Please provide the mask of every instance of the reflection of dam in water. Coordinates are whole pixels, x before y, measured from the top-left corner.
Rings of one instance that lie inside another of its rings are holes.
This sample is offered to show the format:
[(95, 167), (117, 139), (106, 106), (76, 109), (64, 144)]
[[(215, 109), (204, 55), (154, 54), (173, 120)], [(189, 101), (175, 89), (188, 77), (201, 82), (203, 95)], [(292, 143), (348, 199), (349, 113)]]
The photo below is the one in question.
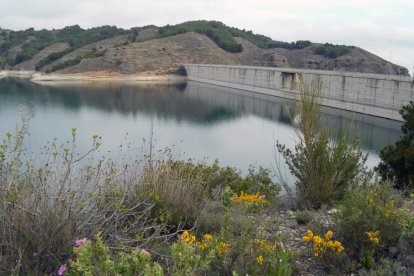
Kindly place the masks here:
[[(114, 83), (108, 84), (87, 84), (56, 86), (44, 86), (20, 80), (4, 79), (0, 81), (0, 108), (21, 104), (34, 107), (36, 112), (51, 107), (55, 108), (60, 106), (67, 110), (79, 111), (85, 108), (91, 108), (107, 113), (120, 114), (124, 116), (142, 114), (154, 115), (160, 119), (184, 122), (188, 124), (212, 126), (249, 115), (254, 115), (290, 127), (294, 101), (286, 99), (190, 81), (189, 82), (164, 84), (146, 83), (142, 85)], [(357, 113), (349, 112), (331, 108), (322, 107), (322, 121), (332, 129), (333, 135), (337, 134), (340, 129), (351, 122), (365, 149), (377, 151), (386, 146), (395, 142), (401, 133), (400, 129), (401, 123), (394, 121)]]
[[(291, 125), (291, 119), (294, 102), (290, 100), (240, 90), (232, 89), (194, 82), (190, 81), (187, 86), (186, 93), (189, 97), (194, 97), (213, 106), (222, 106), (227, 109), (233, 111), (229, 113), (249, 113), (272, 120)], [(338, 134), (342, 128), (346, 129), (351, 125), (356, 134), (360, 137), (361, 141), (365, 149), (378, 151), (384, 147), (393, 143), (398, 139), (401, 134), (400, 128), (402, 123), (395, 121), (364, 114), (351, 112), (340, 110), (334, 108), (322, 107), (321, 111), (323, 124), (329, 126), (334, 136)]]

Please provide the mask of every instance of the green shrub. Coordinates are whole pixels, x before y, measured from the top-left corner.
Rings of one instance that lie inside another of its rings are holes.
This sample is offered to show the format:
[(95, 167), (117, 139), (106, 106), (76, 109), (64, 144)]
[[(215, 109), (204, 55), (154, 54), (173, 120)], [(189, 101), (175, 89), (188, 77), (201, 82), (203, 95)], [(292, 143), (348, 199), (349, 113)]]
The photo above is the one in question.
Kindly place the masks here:
[[(84, 241), (79, 245), (73, 249), (75, 255), (74, 260), (69, 261), (68, 271), (70, 275), (124, 275), (131, 276), (135, 275), (160, 276), (164, 275), (163, 270), (159, 264), (151, 262), (151, 256), (149, 251), (140, 249), (124, 250), (120, 248), (116, 253), (112, 252), (104, 243), (99, 233), (96, 237), (95, 241), (88, 240)], [(61, 265), (62, 270), (64, 269)]]
[(401, 189), (405, 189), (414, 190), (414, 103), (411, 102), (407, 105), (403, 106), (400, 112), (405, 122), (402, 126), (403, 136), (393, 145), (391, 145), (381, 150), (380, 155), (381, 159), (381, 163), (376, 167), (376, 171), (381, 175), (384, 180), (388, 179), (394, 182), (394, 187)]
[(236, 53), (243, 51), (241, 44), (238, 44), (231, 33), (229, 28), (220, 22), (210, 21), (202, 21), (192, 21), (179, 24), (173, 26), (169, 25), (159, 28), (159, 37), (166, 37), (185, 33), (190, 32), (195, 32), (206, 35), (218, 45), (218, 46), (226, 51)]
[(59, 52), (55, 52), (50, 54), (38, 62), (35, 67), (36, 70), (39, 70), (45, 66), (57, 60), (63, 56), (74, 50), (75, 49), (69, 48), (67, 49)]
[(285, 249), (280, 241), (276, 240), (267, 240), (261, 237), (260, 231), (258, 234), (257, 228), (253, 227), (252, 229), (247, 231), (243, 230), (237, 230), (241, 233), (225, 236), (225, 241), (229, 244), (229, 248), (218, 264), (214, 264), (219, 268), (220, 274), (224, 274), (228, 275), (235, 272), (239, 275), (292, 275), (295, 268), (293, 262), (293, 257), (289, 250)]
[(296, 211), (295, 218), (295, 219), (298, 224), (306, 225), (311, 222), (314, 218), (314, 214), (312, 211), (306, 210), (298, 210), (300, 211)]
[(387, 276), (391, 275), (398, 276), (403, 276), (407, 275), (404, 268), (402, 267), (401, 263), (398, 262), (393, 260), (387, 259), (380, 259), (376, 267), (370, 270), (361, 270), (359, 273), (360, 276)]
[[(212, 261), (216, 258), (218, 253), (215, 247), (216, 242), (203, 239), (200, 244), (196, 244), (196, 242), (191, 240), (187, 240), (187, 236), (195, 238), (195, 236), (193, 236), (187, 231), (185, 231), (182, 236), (184, 237), (172, 245), (171, 250), (172, 257), (173, 261), (173, 275), (199, 275), (204, 274), (211, 269), (210, 265)], [(203, 247), (199, 247), (202, 243)]]
[(365, 258), (370, 254), (376, 257), (384, 255), (391, 246), (395, 246), (402, 236), (404, 228), (404, 212), (400, 209), (401, 205), (401, 196), (396, 192), (392, 188), (388, 183), (375, 183), (371, 185), (366, 184), (350, 190), (339, 207), (339, 211), (335, 216), (335, 220), (339, 234), (345, 245), (347, 252), (356, 259)]
[(265, 195), (268, 201), (274, 200), (280, 189), (271, 179), (269, 175), (269, 171), (262, 168), (257, 169), (250, 168), (247, 176), (242, 177), (240, 172), (230, 167), (221, 167), (217, 161), (210, 165), (202, 163), (198, 163), (179, 161), (174, 161), (168, 160), (157, 162), (152, 166), (145, 169), (142, 180), (143, 185), (140, 189), (140, 193), (145, 196), (150, 195), (150, 198), (155, 201), (154, 217), (158, 217), (163, 221), (167, 221), (173, 225), (178, 225), (183, 222), (189, 225), (195, 223), (201, 214), (205, 212), (205, 207), (207, 203), (218, 199), (221, 191), (228, 187), (231, 191), (229, 199), (236, 192), (245, 191), (251, 193), (259, 193)]
[(303, 84), (300, 102), (298, 102), (297, 113), (300, 121), (296, 126), (299, 131), (299, 141), (293, 150), (277, 142), (277, 149), (282, 155), (292, 174), (296, 179), (296, 199), (298, 206), (309, 208), (319, 208), (325, 204), (329, 204), (342, 199), (347, 189), (360, 183), (366, 176), (364, 166), (367, 156), (363, 154), (358, 138), (350, 139), (342, 132), (335, 142), (331, 137), (329, 129), (321, 127), (320, 118), (320, 104), (322, 93), (321, 83)]
[[(187, 231), (182, 234), (179, 241), (172, 246), (172, 253), (174, 265), (174, 275), (199, 275), (203, 274), (216, 275), (292, 275), (293, 269), (293, 259), (291, 254), (288, 250), (284, 249), (282, 244), (278, 241), (271, 241), (261, 238), (259, 233), (252, 228), (246, 232), (244, 228), (236, 228), (241, 232), (237, 234), (230, 231), (223, 231), (216, 235), (205, 234), (199, 239)], [(229, 227), (237, 229), (230, 224)]]
[(325, 43), (324, 45), (319, 46), (314, 49), (314, 54), (321, 55), (326, 57), (333, 58), (333, 59), (348, 53), (352, 48), (351, 46), (339, 45), (334, 45), (329, 43)]
[(302, 49), (311, 46), (311, 42), (307, 40), (297, 40), (299, 41), (288, 43), (289, 42), (276, 41), (272, 41), (267, 44), (268, 48), (282, 48), (291, 50), (296, 49)]
[(79, 64), (82, 60), (83, 57), (82, 56), (78, 56), (72, 59), (67, 60), (52, 67), (48, 72), (53, 72), (64, 69), (68, 67), (73, 66)]
[[(62, 56), (82, 46), (119, 35), (126, 33), (124, 29), (119, 29), (114, 26), (103, 26), (84, 30), (77, 25), (66, 27), (60, 30), (54, 31), (42, 30), (36, 31), (32, 28), (22, 31), (10, 31), (5, 38), (6, 41), (0, 45), (0, 55), (5, 54), (7, 50), (15, 46), (22, 44), (22, 50), (17, 54), (16, 58), (8, 61), (9, 65), (14, 65), (30, 59), (42, 49), (55, 43), (66, 42), (70, 44), (70, 48), (59, 53), (53, 53), (47, 57), (38, 62), (36, 66), (36, 70), (40, 69), (44, 66), (58, 59), (57, 55)], [(29, 40), (29, 37), (34, 39)]]

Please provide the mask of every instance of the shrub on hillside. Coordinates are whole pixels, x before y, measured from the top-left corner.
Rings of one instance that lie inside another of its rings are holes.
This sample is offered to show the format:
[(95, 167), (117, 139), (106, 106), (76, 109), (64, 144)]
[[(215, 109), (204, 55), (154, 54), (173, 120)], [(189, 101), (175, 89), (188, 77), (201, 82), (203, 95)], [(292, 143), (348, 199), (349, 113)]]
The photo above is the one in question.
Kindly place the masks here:
[(336, 45), (328, 43), (326, 43), (320, 46), (319, 46), (314, 49), (314, 54), (320, 55), (334, 59), (338, 57), (348, 53), (352, 47), (343, 45)]
[(384, 180), (389, 179), (394, 182), (394, 187), (401, 189), (405, 189), (414, 190), (414, 103), (410, 102), (409, 104), (404, 106), (400, 111), (400, 113), (405, 122), (402, 126), (403, 136), (393, 145), (391, 145), (381, 150), (380, 154), (381, 160), (380, 164), (376, 167), (376, 171), (381, 175)]
[(270, 48), (282, 48), (291, 50), (296, 49), (302, 49), (310, 46), (311, 44), (312, 43), (308, 40), (297, 40), (299, 41), (288, 43), (289, 42), (276, 41), (272, 41), (267, 44), (267, 47)]

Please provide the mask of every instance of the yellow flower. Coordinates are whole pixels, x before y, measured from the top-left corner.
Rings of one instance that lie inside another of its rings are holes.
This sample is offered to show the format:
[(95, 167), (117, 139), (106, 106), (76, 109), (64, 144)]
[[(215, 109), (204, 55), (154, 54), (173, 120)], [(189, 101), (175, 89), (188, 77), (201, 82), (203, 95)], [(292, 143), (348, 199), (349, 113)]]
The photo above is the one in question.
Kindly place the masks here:
[(325, 235), (326, 240), (331, 240), (333, 236), (333, 232), (330, 230), (328, 230)]
[(209, 245), (205, 242), (201, 242), (198, 246), (199, 249), (203, 250), (207, 248), (208, 246)]
[(262, 255), (261, 255), (256, 258), (256, 262), (260, 265), (262, 265), (264, 261), (264, 259)]
[(308, 243), (309, 242), (313, 240), (308, 236), (303, 236), (302, 239), (303, 241)]
[(185, 241), (183, 242), (189, 243), (187, 244), (192, 244), (196, 242), (196, 238), (193, 234), (192, 236), (189, 231), (185, 230), (181, 235), (180, 237)]
[(248, 194), (241, 191), (240, 195), (235, 195), (232, 197), (232, 201), (236, 202), (249, 203), (255, 202), (256, 203), (263, 203), (267, 201), (264, 198), (264, 196), (262, 196), (258, 193), (254, 194)]
[(213, 239), (213, 236), (210, 234), (205, 234), (204, 237), (205, 240), (209, 242)]
[(223, 255), (229, 248), (229, 244), (225, 242), (221, 242), (216, 246), (217, 252), (218, 250), (219, 255)]
[(313, 232), (309, 229), (308, 228), (307, 233), (306, 235), (302, 237), (302, 240), (305, 242), (311, 242), (313, 240), (314, 236)]
[(330, 230), (327, 231), (324, 237), (324, 238), (320, 236), (316, 235), (315, 236), (311, 230), (307, 230), (307, 235), (305, 235), (302, 239), (303, 241), (308, 242), (312, 242), (313, 248), (314, 256), (319, 257), (323, 257), (323, 256), (328, 250), (337, 254), (341, 253), (344, 249), (344, 248), (340, 242), (336, 240), (332, 240), (333, 235), (334, 233)]
[(372, 231), (366, 232), (367, 235), (369, 240), (374, 243), (377, 244), (379, 244), (380, 240), (379, 238), (380, 234), (380, 231), (378, 230), (376, 231)]
[(343, 245), (338, 241), (334, 241), (333, 247), (334, 251), (336, 251), (337, 254), (341, 253), (344, 249)]

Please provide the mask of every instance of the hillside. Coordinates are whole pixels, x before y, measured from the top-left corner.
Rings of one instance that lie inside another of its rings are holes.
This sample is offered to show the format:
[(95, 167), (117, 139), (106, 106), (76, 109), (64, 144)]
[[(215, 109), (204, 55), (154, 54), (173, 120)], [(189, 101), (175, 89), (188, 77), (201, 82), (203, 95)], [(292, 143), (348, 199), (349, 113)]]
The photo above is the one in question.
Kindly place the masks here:
[(164, 72), (175, 72), (181, 63), (239, 64), (246, 65), (353, 71), (371, 73), (408, 75), (406, 68), (393, 64), (358, 47), (351, 46), (313, 43), (309, 41), (284, 42), (272, 40), (271, 38), (248, 31), (230, 27), (215, 21), (192, 21), (176, 25), (163, 27), (149, 26), (134, 28), (126, 30), (111, 26), (106, 26), (85, 30), (76, 25), (57, 30), (43, 30), (37, 31), (32, 28), (24, 31), (15, 31), (0, 29), (0, 68), (11, 70), (35, 70), (44, 72), (77, 73), (96, 71), (105, 71), (125, 73), (132, 73), (153, 71)]

